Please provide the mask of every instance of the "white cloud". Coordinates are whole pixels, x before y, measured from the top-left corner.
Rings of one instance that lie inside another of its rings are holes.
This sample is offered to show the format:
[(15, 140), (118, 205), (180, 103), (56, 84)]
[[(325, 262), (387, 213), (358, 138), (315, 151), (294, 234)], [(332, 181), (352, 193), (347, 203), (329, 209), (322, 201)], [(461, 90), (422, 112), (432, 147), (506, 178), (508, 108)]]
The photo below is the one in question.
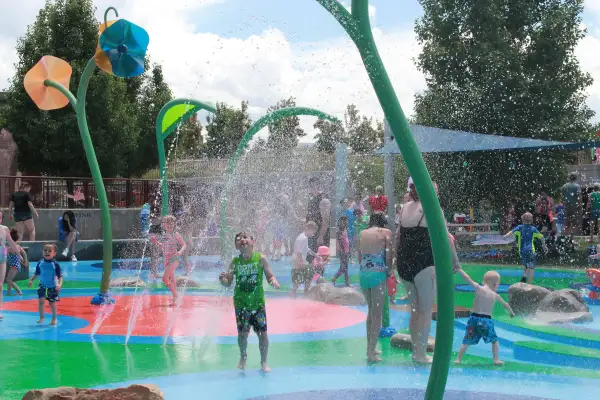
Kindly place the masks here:
[[(315, 42), (293, 43), (278, 29), (266, 29), (258, 35), (240, 38), (224, 38), (212, 33), (203, 32), (198, 10), (210, 6), (218, 7), (224, 0), (97, 0), (98, 18), (102, 18), (104, 8), (112, 4), (119, 9), (120, 15), (146, 28), (150, 34), (150, 54), (153, 60), (162, 64), (165, 76), (177, 96), (190, 97), (212, 102), (221, 101), (236, 105), (248, 99), (253, 119), (260, 117), (267, 108), (282, 98), (296, 96), (298, 105), (317, 108), (341, 118), (347, 104), (354, 103), (364, 114), (381, 119), (383, 115), (357, 50), (352, 42), (346, 38)], [(380, 52), (406, 115), (412, 114), (414, 94), (425, 87), (424, 78), (411, 61), (420, 51), (411, 28), (383, 31), (375, 27), (374, 33)], [(13, 0), (0, 0), (0, 8), (5, 12), (2, 19), (8, 22), (0, 26), (0, 89), (7, 87), (6, 81), (12, 74), (16, 55), (14, 48), (17, 38), (24, 34), (26, 25), (33, 21), (44, 0), (27, 0), (19, 10), (11, 6)], [(600, 61), (595, 56), (600, 53), (600, 33), (590, 28), (590, 34), (576, 49), (583, 69), (599, 79), (590, 90), (590, 105), (600, 113)], [(303, 128), (311, 132), (314, 118), (301, 118)], [(373, 6), (369, 11), (371, 18), (375, 18), (376, 10)], [(194, 14), (194, 21), (188, 18)]]

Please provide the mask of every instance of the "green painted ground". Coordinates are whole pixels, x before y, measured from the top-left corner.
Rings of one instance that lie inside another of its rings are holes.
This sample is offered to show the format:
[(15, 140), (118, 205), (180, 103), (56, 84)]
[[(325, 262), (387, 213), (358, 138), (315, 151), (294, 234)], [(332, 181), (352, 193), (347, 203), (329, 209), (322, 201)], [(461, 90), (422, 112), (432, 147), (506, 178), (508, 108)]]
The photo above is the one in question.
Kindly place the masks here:
[[(4, 365), (19, 368), (3, 368), (0, 372), (1, 389), (0, 395), (3, 400), (20, 399), (27, 390), (34, 388), (65, 386), (87, 387), (132, 380), (143, 380), (162, 375), (235, 369), (239, 355), (236, 345), (215, 345), (207, 341), (195, 347), (191, 345), (171, 345), (166, 347), (134, 344), (126, 347), (121, 344), (23, 340), (6, 340), (0, 342), (0, 351)], [(271, 344), (269, 360), (270, 364), (279, 368), (297, 366), (365, 366), (364, 339), (345, 339), (339, 340)], [(506, 371), (586, 377), (600, 379), (600, 371), (592, 371), (536, 366), (515, 362), (508, 362), (501, 368)], [(412, 368), (411, 353), (390, 347), (389, 340), (381, 340), (384, 361), (381, 365), (391, 365)], [(466, 354), (461, 368), (494, 369), (489, 359)], [(248, 369), (259, 369), (259, 356), (257, 346), (252, 344), (249, 348)]]
[(561, 354), (582, 357), (592, 358), (596, 359), (600, 359), (600, 350), (593, 349), (567, 345), (556, 343), (552, 343), (529, 341), (525, 341), (523, 342), (516, 342), (515, 345), (536, 350)]
[[(171, 345), (167, 346), (134, 344), (127, 346), (121, 344), (26, 340), (0, 340), (0, 352), (5, 368), (0, 369), (0, 400), (20, 399), (27, 390), (34, 388), (65, 386), (87, 387), (131, 380), (143, 380), (162, 375), (235, 369), (239, 355), (237, 345), (217, 345), (208, 340), (195, 346), (189, 345)], [(277, 368), (299, 366), (353, 366), (365, 365), (365, 339), (350, 339), (270, 344), (269, 363)], [(515, 362), (508, 362), (501, 368), (506, 371), (585, 377), (600, 379), (600, 371), (559, 368)], [(391, 348), (388, 340), (381, 340), (384, 364), (408, 368), (413, 368), (409, 352)], [(467, 355), (459, 368), (496, 369), (491, 364), (491, 359)], [(492, 266), (465, 265), (464, 269), (477, 281), (481, 281), (484, 273), (491, 269), (514, 269), (519, 267), (511, 266), (502, 267)], [(573, 280), (559, 279), (538, 279), (534, 284), (554, 288), (564, 288)], [(472, 307), (473, 293), (456, 291), (456, 302), (457, 306)], [(248, 368), (259, 368), (259, 357), (257, 345), (250, 345)], [(501, 306), (496, 306), (494, 316), (516, 325), (527, 323), (519, 319), (502, 318), (507, 314)], [(64, 288), (94, 288), (99, 285), (94, 282), (71, 282), (66, 280)], [(590, 337), (587, 333), (567, 331), (563, 328), (549, 327), (547, 329), (562, 335), (583, 336)], [(502, 282), (509, 284), (518, 282), (519, 276)], [(399, 284), (397, 297), (404, 295), (404, 288)], [(459, 276), (455, 276), (454, 284), (465, 284)], [(586, 282), (586, 277), (582, 271), (579, 281)], [(358, 284), (358, 277), (352, 276), (352, 284)]]

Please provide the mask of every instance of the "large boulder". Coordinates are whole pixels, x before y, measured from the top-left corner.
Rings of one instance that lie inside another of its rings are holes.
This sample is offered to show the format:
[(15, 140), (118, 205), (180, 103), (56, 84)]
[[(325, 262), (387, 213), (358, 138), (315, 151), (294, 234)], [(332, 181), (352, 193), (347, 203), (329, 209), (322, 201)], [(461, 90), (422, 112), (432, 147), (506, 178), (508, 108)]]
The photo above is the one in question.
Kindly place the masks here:
[(186, 276), (179, 276), (177, 277), (176, 278), (176, 285), (177, 287), (198, 288), (200, 287), (200, 284), (196, 281)]
[(527, 283), (517, 283), (510, 286), (508, 290), (508, 302), (516, 315), (525, 315), (532, 314), (536, 312), (540, 303), (551, 291), (545, 288), (539, 286), (526, 284)]
[(541, 312), (577, 313), (582, 312), (589, 312), (589, 308), (579, 293), (573, 289), (559, 289), (561, 290), (554, 291), (545, 296), (536, 309)]
[(22, 400), (116, 400), (164, 400), (164, 395), (156, 385), (147, 384), (141, 385), (132, 385), (126, 388), (94, 390), (96, 389), (80, 389), (69, 387), (64, 387), (51, 389), (33, 390), (26, 393)]
[[(412, 342), (410, 334), (396, 333), (391, 338), (391, 346), (402, 349), (411, 350), (413, 349)], [(428, 338), (427, 351), (429, 352), (433, 352), (435, 347), (435, 339), (431, 337)]]
[(121, 278), (116, 278), (112, 279), (110, 283), (110, 287), (147, 287), (147, 284), (141, 279), (137, 277), (123, 277)]
[(349, 287), (340, 287), (342, 288), (334, 287), (331, 283), (325, 282), (323, 283), (319, 283), (311, 288), (308, 293), (307, 298), (314, 301), (325, 302), (323, 303), (350, 306), (364, 305), (366, 302), (364, 295), (356, 289)]

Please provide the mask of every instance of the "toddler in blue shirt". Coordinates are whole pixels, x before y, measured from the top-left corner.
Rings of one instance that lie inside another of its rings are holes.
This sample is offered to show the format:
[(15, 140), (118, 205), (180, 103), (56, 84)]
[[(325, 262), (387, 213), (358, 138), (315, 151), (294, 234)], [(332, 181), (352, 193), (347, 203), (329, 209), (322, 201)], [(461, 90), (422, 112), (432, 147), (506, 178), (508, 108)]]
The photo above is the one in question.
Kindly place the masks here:
[(38, 324), (44, 323), (44, 301), (48, 300), (52, 314), (52, 319), (50, 325), (57, 325), (56, 310), (56, 302), (59, 301), (59, 292), (63, 283), (63, 279), (60, 266), (55, 260), (57, 249), (55, 244), (48, 243), (44, 246), (43, 253), (44, 258), (38, 262), (34, 275), (30, 279), (28, 283), (28, 287), (32, 286), (34, 280), (39, 277), (40, 281), (39, 287), (37, 291), (38, 297), (38, 306), (40, 318)]

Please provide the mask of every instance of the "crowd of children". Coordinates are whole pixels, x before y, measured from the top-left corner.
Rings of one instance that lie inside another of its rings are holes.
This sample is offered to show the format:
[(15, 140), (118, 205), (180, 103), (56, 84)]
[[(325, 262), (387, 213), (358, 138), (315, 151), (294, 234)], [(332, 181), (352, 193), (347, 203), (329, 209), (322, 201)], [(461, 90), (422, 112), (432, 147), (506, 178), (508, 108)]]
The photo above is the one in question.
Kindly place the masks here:
[[(241, 370), (246, 368), (248, 338), (251, 328), (258, 335), (261, 360), (261, 369), (266, 372), (270, 371), (267, 361), (269, 342), (267, 331), (267, 315), (263, 282), (263, 275), (269, 284), (278, 290), (279, 284), (271, 269), (267, 256), (256, 250), (257, 240), (250, 232), (243, 231), (235, 235), (234, 244), (239, 254), (218, 277), (222, 285), (230, 286), (235, 282), (233, 296), (240, 354), (238, 366)], [(460, 363), (469, 346), (476, 344), (481, 340), (492, 345), (493, 360), (495, 365), (500, 365), (498, 340), (492, 318), (492, 310), (496, 302), (502, 303), (510, 315), (514, 315), (510, 307), (497, 293), (501, 277), (495, 270), (484, 273), (483, 286), (475, 282), (457, 265), (454, 269), (474, 288), (475, 298), (462, 345), (455, 363)], [(313, 281), (323, 281), (331, 253), (329, 247), (324, 245), (313, 251), (309, 246), (309, 240), (319, 232), (316, 222), (309, 221), (305, 223), (302, 231), (294, 241), (291, 251), (291, 296), (295, 297), (300, 286), (304, 284), (304, 294), (308, 293)], [(149, 225), (146, 231), (150, 240), (162, 254), (164, 269), (162, 280), (173, 296), (172, 306), (178, 304), (178, 295), (175, 273), (187, 246), (183, 238), (176, 229), (176, 218), (170, 215), (161, 218), (160, 230), (153, 231)], [(364, 208), (360, 199), (351, 204), (346, 200), (342, 201), (342, 210), (337, 221), (336, 249), (340, 262), (338, 270), (331, 279), (333, 284), (343, 275), (345, 286), (351, 286), (348, 268), (355, 247), (355, 239), (364, 227)], [(27, 284), (30, 288), (38, 278), (39, 324), (45, 321), (45, 302), (49, 303), (52, 316), (51, 325), (57, 325), (57, 303), (63, 282), (63, 277), (60, 266), (55, 260), (57, 249), (55, 244), (45, 244), (43, 251), (43, 259), (38, 262), (33, 275)], [(541, 240), (543, 250), (548, 251), (543, 236), (534, 225), (534, 217), (530, 212), (521, 215), (521, 222), (505, 236), (516, 236), (524, 271), (522, 280), (531, 283), (535, 266), (536, 240)], [(27, 255), (18, 244), (18, 235), (16, 231), (10, 231), (7, 259), (9, 269), (7, 281), (9, 295), (12, 288), (20, 295), (20, 289), (12, 280), (23, 265), (27, 265)], [(265, 229), (273, 229), (273, 253), (278, 258), (282, 256), (285, 237), (289, 228), (283, 223), (272, 225), (261, 218), (258, 222), (258, 235), (263, 234)], [(377, 207), (382, 207), (383, 200), (379, 193), (369, 200)], [(374, 346), (368, 359), (380, 360)], [(278, 215), (282, 219), (289, 208), (279, 208)], [(361, 276), (361, 286), (370, 287), (362, 282), (366, 277)]]

